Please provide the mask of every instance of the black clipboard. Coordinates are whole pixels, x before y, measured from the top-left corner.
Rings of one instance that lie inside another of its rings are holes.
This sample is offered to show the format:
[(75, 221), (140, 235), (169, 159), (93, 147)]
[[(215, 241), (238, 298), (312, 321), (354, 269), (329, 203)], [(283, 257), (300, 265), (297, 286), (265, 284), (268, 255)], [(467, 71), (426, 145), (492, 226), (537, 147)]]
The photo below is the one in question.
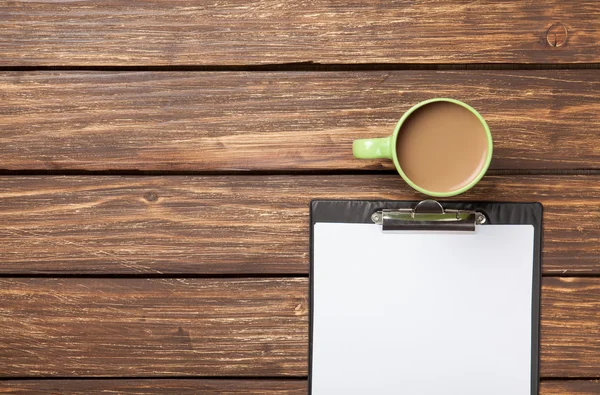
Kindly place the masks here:
[(542, 225), (543, 207), (541, 203), (473, 202), (404, 201), (374, 200), (313, 200), (310, 204), (310, 245), (309, 300), (310, 313), (309, 318), (309, 357), (308, 394), (312, 395), (313, 347), (314, 275), (314, 225), (319, 222), (342, 223), (379, 223), (385, 228), (386, 222), (383, 217), (388, 217), (387, 229), (392, 230), (414, 229), (419, 230), (432, 230), (471, 231), (476, 226), (512, 224), (532, 225), (534, 229), (534, 243), (532, 297), (531, 386), (530, 395), (539, 395), (540, 334), (541, 255), (542, 251)]

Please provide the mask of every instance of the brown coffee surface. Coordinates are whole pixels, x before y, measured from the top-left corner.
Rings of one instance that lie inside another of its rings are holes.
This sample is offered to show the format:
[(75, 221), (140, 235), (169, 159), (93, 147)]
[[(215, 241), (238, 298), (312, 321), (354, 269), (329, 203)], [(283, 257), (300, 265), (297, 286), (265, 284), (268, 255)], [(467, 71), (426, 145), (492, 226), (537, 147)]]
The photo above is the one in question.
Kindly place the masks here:
[(433, 192), (449, 192), (457, 190), (467, 185), (476, 178), (481, 171), (485, 163), (488, 149), (487, 138), (484, 127), (476, 116), (464, 107), (450, 102), (433, 102), (418, 109), (409, 116), (402, 125), (397, 138), (396, 148), (399, 163), (406, 176), (415, 184), (420, 187)]

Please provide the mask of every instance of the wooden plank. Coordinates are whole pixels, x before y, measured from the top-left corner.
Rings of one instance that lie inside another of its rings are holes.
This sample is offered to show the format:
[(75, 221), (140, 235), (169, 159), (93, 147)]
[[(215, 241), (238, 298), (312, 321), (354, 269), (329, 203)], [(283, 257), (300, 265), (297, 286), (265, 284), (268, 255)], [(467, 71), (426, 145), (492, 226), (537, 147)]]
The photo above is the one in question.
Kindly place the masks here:
[(600, 62), (600, 12), (594, 0), (529, 2), (481, 0), (374, 1), (358, 0), (343, 3), (306, 1), (288, 2), (271, 0), (202, 2), (183, 0), (115, 0), (58, 2), (50, 0), (30, 1), (5, 1), (0, 7), (2, 24), (0, 46), (0, 65), (8, 66), (155, 65), (235, 65), (295, 62), (348, 63), (563, 63)]
[(595, 395), (600, 393), (600, 381), (596, 380), (577, 380), (567, 381), (554, 380), (550, 381), (542, 381), (540, 388), (540, 395)]
[(353, 139), (391, 135), (400, 116), (416, 103), (434, 97), (452, 97), (466, 101), (479, 110), (489, 123), (495, 141), (493, 169), (600, 169), (600, 105), (596, 96), (600, 88), (600, 74), (595, 70), (548, 70), (544, 71), (465, 71), (443, 72), (430, 71), (301, 73), (95, 72), (0, 72), (0, 168), (7, 169), (153, 170), (157, 171), (286, 170), (321, 170), (394, 169), (390, 161), (363, 161), (353, 158), (351, 148)]
[(0, 358), (3, 362), (0, 377), (19, 376), (168, 376), (191, 375), (226, 376), (285, 376), (306, 374), (307, 356), (307, 297), (308, 285), (306, 279), (68, 279), (0, 279), (0, 328), (4, 338), (0, 345)]
[[(541, 345), (542, 375), (599, 378), (600, 374), (597, 368), (600, 367), (600, 314), (600, 278), (545, 278), (543, 282), (542, 303), (542, 313), (543, 319), (541, 331)], [(561, 365), (561, 372), (553, 367)]]
[[(11, 274), (48, 273), (52, 274), (195, 273), (209, 274), (228, 273), (291, 273), (306, 274), (308, 270), (309, 203), (311, 199), (377, 199), (418, 200), (424, 197), (414, 192), (396, 175), (331, 175), (327, 176), (250, 176), (156, 177), (54, 176), (0, 177), (0, 273)], [(544, 203), (543, 271), (547, 274), (600, 274), (600, 176), (488, 176), (471, 191), (454, 199), (467, 200), (538, 201)]]
[[(0, 329), (4, 339), (0, 344), (0, 358), (3, 362), (2, 377), (27, 377), (50, 376), (70, 377), (85, 376), (229, 376), (303, 376), (307, 374), (308, 278), (208, 279), (85, 279), (5, 278), (0, 280)], [(542, 292), (541, 377), (600, 377), (600, 278), (544, 278)]]
[(5, 394), (52, 395), (89, 395), (110, 393), (144, 395), (161, 395), (165, 393), (183, 395), (230, 395), (234, 394), (255, 395), (307, 395), (307, 380), (264, 380), (242, 379), (221, 380), (201, 379), (122, 379), (100, 380), (69, 380), (48, 380), (0, 381), (0, 393)]
[[(308, 385), (306, 380), (247, 380), (242, 379), (232, 380), (180, 379), (123, 379), (101, 380), (82, 380), (70, 379), (68, 380), (52, 380), (0, 381), (0, 392), (4, 394), (53, 395), (90, 395), (114, 392), (121, 394), (150, 395), (169, 393), (176, 393), (182, 395), (200, 394), (205, 395), (227, 394), (265, 395), (307, 395)], [(541, 381), (540, 395), (595, 395), (600, 393), (600, 383), (596, 381), (556, 381)]]

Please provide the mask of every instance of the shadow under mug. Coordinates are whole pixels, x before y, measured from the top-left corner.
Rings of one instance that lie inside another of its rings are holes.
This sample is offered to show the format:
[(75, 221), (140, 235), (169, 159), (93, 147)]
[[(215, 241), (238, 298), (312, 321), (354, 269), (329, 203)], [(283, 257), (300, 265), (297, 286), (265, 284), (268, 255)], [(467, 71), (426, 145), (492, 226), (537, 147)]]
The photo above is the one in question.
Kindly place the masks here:
[[(356, 158), (361, 159), (392, 159), (396, 169), (402, 178), (414, 189), (424, 194), (435, 197), (448, 197), (457, 195), (465, 192), (470, 189), (479, 182), (486, 172), (490, 164), (492, 158), (493, 144), (491, 133), (487, 124), (483, 118), (477, 111), (467, 104), (457, 100), (448, 98), (434, 98), (416, 104), (405, 113), (398, 122), (392, 135), (384, 138), (362, 139), (355, 140), (353, 143), (353, 153)], [(483, 166), (477, 175), (467, 184), (455, 190), (441, 192), (428, 190), (414, 183), (405, 173), (401, 167), (398, 159), (396, 145), (398, 136), (405, 121), (413, 112), (426, 105), (435, 102), (446, 102), (458, 105), (466, 109), (476, 116), (485, 130), (487, 141), (487, 153)]]

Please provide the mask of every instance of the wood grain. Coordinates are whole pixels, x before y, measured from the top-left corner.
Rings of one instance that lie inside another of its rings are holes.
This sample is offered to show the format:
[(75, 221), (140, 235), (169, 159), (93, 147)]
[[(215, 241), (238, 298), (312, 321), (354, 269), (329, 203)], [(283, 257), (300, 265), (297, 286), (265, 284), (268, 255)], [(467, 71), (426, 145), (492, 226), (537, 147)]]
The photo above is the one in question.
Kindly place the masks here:
[(82, 380), (70, 379), (68, 380), (38, 380), (16, 381), (0, 381), (0, 394), (56, 395), (78, 395), (111, 394), (160, 395), (167, 394), (190, 395), (230, 395), (234, 394), (255, 395), (307, 395), (307, 380), (254, 380), (245, 379), (223, 380), (195, 379), (123, 379), (101, 380)]
[[(596, 371), (600, 361), (596, 356), (600, 356), (600, 278), (545, 278), (543, 282), (544, 289), (542, 293), (542, 309), (543, 321), (541, 331), (541, 344), (542, 374), (577, 377), (600, 377), (600, 372)], [(560, 364), (563, 374), (548, 367), (556, 363)], [(586, 340), (580, 335), (585, 333)]]
[[(212, 279), (84, 279), (0, 278), (0, 333), (4, 334), (0, 347), (0, 358), (3, 362), (1, 377), (149, 376), (303, 376), (307, 374), (308, 278)], [(544, 278), (542, 292), (541, 377), (600, 377), (600, 278)]]
[(600, 88), (600, 74), (595, 70), (549, 70), (545, 71), (477, 71), (437, 72), (433, 71), (300, 73), (108, 72), (0, 72), (0, 168), (6, 169), (204, 171), (239, 170), (363, 170), (394, 169), (391, 160), (363, 161), (352, 157), (352, 141), (357, 138), (389, 136), (403, 113), (416, 103), (434, 97), (453, 97), (470, 103), (487, 119), (494, 138), (493, 169), (600, 169), (600, 105), (596, 96)]
[(550, 381), (542, 381), (540, 388), (540, 395), (595, 395), (600, 393), (600, 381), (596, 380), (579, 380), (567, 381), (554, 380)]
[[(525, 2), (519, 0), (505, 1), (429, 0), (416, 2), (408, 0), (378, 1), (355, 0), (342, 3), (309, 1), (286, 2), (272, 0), (201, 2), (186, 0), (140, 0), (62, 1), (22, 1), (3, 2), (0, 8), (0, 66), (58, 65), (63, 66), (98, 65), (235, 65), (295, 62), (344, 63), (572, 63), (600, 61), (600, 12), (594, 0)], [(564, 38), (560, 31), (546, 33), (554, 23), (563, 23), (569, 36)]]
[(308, 285), (306, 279), (135, 279), (6, 279), (0, 279), (0, 330), (3, 340), (0, 345), (1, 376), (167, 376), (190, 375), (226, 376), (284, 376), (306, 374), (307, 356), (307, 299)]
[[(197, 273), (207, 274), (272, 273), (307, 273), (309, 246), (309, 203), (311, 199), (375, 199), (420, 200), (424, 197), (414, 192), (396, 175), (326, 176), (251, 176), (155, 177), (55, 176), (0, 177), (0, 273), (9, 274), (49, 273), (54, 274), (125, 274)], [(538, 201), (544, 203), (543, 271), (547, 274), (600, 274), (600, 176), (488, 176), (472, 190), (456, 199), (463, 200)]]
[[(308, 389), (306, 380), (217, 380), (193, 379), (123, 379), (101, 380), (83, 380), (71, 379), (69, 380), (52, 380), (0, 381), (0, 393), (7, 394), (50, 395), (88, 395), (112, 393), (143, 395), (151, 395), (169, 393), (176, 393), (181, 395), (200, 394), (204, 395), (231, 394), (262, 395), (306, 395)], [(541, 381), (540, 395), (597, 395), (600, 391), (600, 383), (596, 381), (556, 381)]]

